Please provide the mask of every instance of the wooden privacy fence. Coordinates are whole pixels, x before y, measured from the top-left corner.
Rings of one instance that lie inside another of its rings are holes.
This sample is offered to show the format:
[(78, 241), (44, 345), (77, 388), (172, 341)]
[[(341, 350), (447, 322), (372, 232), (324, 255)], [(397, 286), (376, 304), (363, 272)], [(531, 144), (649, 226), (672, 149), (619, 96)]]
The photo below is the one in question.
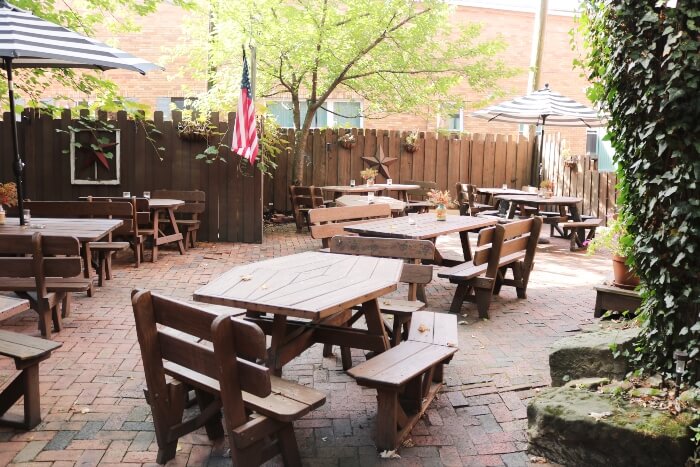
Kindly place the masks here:
[(606, 222), (614, 214), (617, 196), (617, 175), (613, 172), (601, 172), (597, 170), (597, 161), (587, 156), (577, 156), (577, 163), (567, 163), (560, 153), (561, 140), (559, 134), (545, 135), (545, 142), (543, 162), (544, 178), (553, 181), (555, 194), (566, 196), (574, 196), (583, 198), (582, 207), (582, 214), (594, 216), (602, 219)]
[[(393, 183), (404, 183), (409, 180), (435, 181), (442, 190), (450, 190), (455, 197), (456, 182), (471, 183), (484, 187), (502, 186), (505, 182), (510, 187), (519, 187), (529, 184), (532, 159), (532, 147), (527, 138), (514, 136), (473, 134), (451, 135), (431, 133), (420, 133), (416, 143), (417, 151), (412, 153), (407, 151), (403, 143), (408, 132), (357, 129), (345, 130), (313, 130), (308, 136), (307, 149), (308, 157), (304, 175), (304, 184), (317, 186), (338, 185), (348, 185), (351, 178), (362, 184), (360, 171), (369, 166), (361, 157), (374, 157), (378, 142), (382, 145), (385, 157), (397, 159), (388, 166)], [(288, 193), (288, 188), (293, 178), (292, 155), (287, 149), (278, 156), (278, 166), (271, 179), (266, 177), (264, 185), (264, 205), (279, 211), (291, 211)], [(342, 148), (337, 142), (339, 136), (349, 132), (356, 136), (356, 142), (351, 149)], [(294, 139), (294, 131), (289, 129), (284, 136), (289, 143)], [(376, 181), (384, 182), (386, 178), (380, 175)]]
[[(206, 192), (206, 207), (198, 237), (202, 240), (256, 242), (262, 242), (262, 178), (259, 172), (246, 176), (238, 170), (238, 156), (233, 156), (223, 148), (220, 155), (228, 161), (209, 164), (194, 157), (208, 146), (205, 141), (187, 141), (179, 137), (177, 123), (182, 120), (179, 112), (173, 112), (173, 121), (164, 121), (162, 112), (155, 112), (153, 122), (159, 134), (151, 132), (157, 146), (165, 147), (161, 161), (148, 140), (143, 126), (127, 117), (125, 112), (117, 113), (116, 120), (108, 121), (119, 129), (120, 179), (117, 185), (77, 185), (71, 183), (71, 157), (61, 151), (70, 148), (69, 126), (78, 127), (67, 109), (58, 120), (49, 115), (28, 109), (23, 112), (18, 131), (21, 153), (27, 165), (25, 175), (25, 197), (36, 200), (76, 200), (81, 196), (118, 196), (127, 191), (139, 197), (144, 190), (153, 192), (157, 189), (185, 190), (200, 189)], [(14, 181), (13, 160), (9, 112), (5, 113), (0, 124), (0, 182)], [(233, 126), (235, 113), (228, 113), (226, 121), (219, 121), (219, 115), (215, 113), (211, 116), (212, 125), (228, 139), (228, 128)], [(209, 145), (218, 143), (219, 135), (209, 137)], [(109, 162), (112, 171), (116, 172), (116, 161), (112, 158)]]

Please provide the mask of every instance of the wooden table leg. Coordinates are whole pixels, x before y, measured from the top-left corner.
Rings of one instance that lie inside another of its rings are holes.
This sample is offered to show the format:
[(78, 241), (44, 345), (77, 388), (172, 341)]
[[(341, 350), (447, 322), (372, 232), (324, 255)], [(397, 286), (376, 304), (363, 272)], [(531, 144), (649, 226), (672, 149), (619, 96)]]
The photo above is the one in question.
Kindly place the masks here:
[(388, 350), (390, 347), (389, 340), (383, 321), (377, 299), (372, 299), (362, 304), (362, 308), (367, 324), (368, 332), (376, 336), (380, 336), (383, 342), (383, 350)]
[(465, 263), (472, 260), (472, 255), (470, 247), (469, 240), (468, 231), (460, 231), (459, 233), (463, 254)]
[(92, 275), (91, 271), (92, 265), (92, 260), (91, 251), (88, 247), (87, 242), (82, 242), (81, 249), (82, 247), (82, 254), (84, 262), (84, 269), (83, 274), (85, 278), (90, 280), (90, 284), (87, 293), (88, 297), (92, 297), (94, 293), (94, 285), (92, 279)]
[(153, 227), (154, 231), (153, 235), (152, 256), (152, 262), (157, 262), (158, 250), (159, 224), (159, 210), (155, 209), (153, 213)]
[(275, 314), (273, 318), (273, 327), (271, 335), (271, 346), (268, 352), (268, 367), (271, 368), (272, 372), (275, 376), (281, 376), (282, 372), (282, 365), (278, 358), (278, 353), (285, 340), (287, 321), (287, 315)]
[(515, 215), (515, 212), (517, 207), (517, 203), (512, 201), (511, 200), (507, 216), (508, 219), (513, 219)]
[(169, 218), (174, 232), (174, 236), (180, 235), (180, 239), (176, 241), (181, 255), (185, 255), (185, 250), (183, 242), (181, 233), (179, 231), (176, 220), (174, 214), (174, 208), (168, 208), (168, 212)]
[[(570, 204), (569, 207), (569, 212), (574, 222), (581, 222), (582, 220), (581, 216), (579, 212), (577, 204)], [(585, 228), (577, 229), (577, 234), (579, 238), (582, 242), (585, 241)]]

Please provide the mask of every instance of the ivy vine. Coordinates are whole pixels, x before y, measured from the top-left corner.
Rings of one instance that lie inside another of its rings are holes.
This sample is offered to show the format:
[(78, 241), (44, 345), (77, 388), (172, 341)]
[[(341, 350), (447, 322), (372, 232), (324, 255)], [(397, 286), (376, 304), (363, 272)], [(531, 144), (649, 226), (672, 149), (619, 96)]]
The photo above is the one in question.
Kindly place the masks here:
[(587, 54), (582, 64), (590, 71), (591, 88), (589, 96), (609, 113), (608, 137), (616, 152), (621, 192), (622, 214), (635, 247), (633, 257), (635, 269), (643, 280), (642, 335), (631, 358), (636, 368), (672, 377), (674, 373), (674, 350), (686, 351), (690, 359), (683, 377), (686, 384), (700, 387), (700, 198), (700, 98), (700, 3), (678, 1), (678, 8), (656, 0), (585, 0), (580, 24), (586, 44)]

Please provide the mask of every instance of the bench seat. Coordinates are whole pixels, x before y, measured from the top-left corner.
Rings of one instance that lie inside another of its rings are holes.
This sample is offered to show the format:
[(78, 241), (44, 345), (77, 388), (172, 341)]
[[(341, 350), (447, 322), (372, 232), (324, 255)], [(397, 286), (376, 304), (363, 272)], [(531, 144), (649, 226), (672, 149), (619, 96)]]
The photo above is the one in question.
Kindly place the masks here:
[(358, 384), (376, 389), (378, 401), (376, 439), (377, 450), (396, 450), (403, 440), (427, 409), (443, 384), (442, 364), (449, 362), (458, 349), (457, 338), (457, 316), (441, 313), (419, 311), (413, 313), (410, 329), (407, 340), (367, 361), (348, 370), (348, 374), (355, 378)]
[[(477, 277), (485, 273), (488, 267), (487, 263), (476, 266), (474, 266), (472, 262), (468, 262), (446, 269), (444, 269), (438, 273), (438, 277), (450, 279), (451, 282), (456, 282)], [(500, 258), (499, 264), (499, 268), (503, 267), (525, 258), (526, 253), (522, 251)]]
[[(557, 224), (564, 231), (564, 236), (570, 238), (570, 251), (575, 251), (578, 249), (585, 248), (584, 241), (589, 240), (595, 237), (595, 230), (602, 224), (602, 219), (596, 218), (587, 218), (581, 221), (564, 222)], [(579, 232), (582, 232), (583, 238), (580, 237)], [(586, 234), (586, 229), (589, 232)]]
[[(90, 280), (80, 277), (74, 277), (72, 278), (46, 278), (46, 287), (48, 292), (83, 292), (88, 290), (90, 286)], [(34, 278), (2, 278), (0, 281), (0, 291), (10, 291), (27, 292), (36, 290), (36, 282)]]
[(98, 276), (98, 284), (101, 288), (106, 280), (111, 280), (112, 276), (111, 263), (112, 255), (118, 251), (122, 251), (130, 247), (130, 243), (123, 241), (106, 241), (104, 242), (92, 242), (88, 243), (88, 247), (92, 252), (96, 252), (98, 264), (97, 270)]
[[(13, 379), (5, 383), (0, 394), (0, 425), (15, 427), (30, 430), (40, 423), (41, 417), (39, 378), (39, 371), (38, 367), (40, 362), (50, 357), (52, 351), (60, 347), (62, 343), (8, 331), (0, 330), (0, 354), (14, 359), (16, 368), (19, 372)], [(24, 414), (22, 418), (6, 413), (22, 396), (24, 400)]]

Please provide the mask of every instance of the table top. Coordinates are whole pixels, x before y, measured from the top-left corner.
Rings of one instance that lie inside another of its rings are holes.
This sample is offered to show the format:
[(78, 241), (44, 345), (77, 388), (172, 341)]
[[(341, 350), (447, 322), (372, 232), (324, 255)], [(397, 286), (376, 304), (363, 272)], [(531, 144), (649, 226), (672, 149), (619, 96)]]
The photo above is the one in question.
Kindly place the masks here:
[(233, 268), (194, 293), (194, 299), (198, 301), (243, 308), (252, 311), (306, 318), (316, 321), (369, 300), (377, 298), (395, 290), (402, 271), (403, 264), (402, 260), (361, 256), (343, 255), (318, 252), (304, 252), (240, 266)]
[(346, 193), (360, 193), (384, 191), (384, 190), (391, 191), (407, 191), (420, 189), (420, 185), (406, 184), (378, 184), (369, 185), (363, 184), (354, 186), (326, 186), (322, 187), (323, 190), (328, 191)]
[(514, 202), (519, 202), (527, 204), (548, 205), (575, 205), (582, 202), (582, 198), (576, 197), (554, 196), (549, 198), (539, 197), (534, 197), (530, 195), (509, 195), (499, 195), (494, 198)]
[(25, 299), (11, 296), (3, 294), (0, 294), (0, 314), (4, 318), (8, 317), (8, 315), (13, 315), (17, 313), (21, 312), (30, 308), (29, 300)]
[[(19, 226), (19, 219), (14, 217), (8, 217), (5, 224), (0, 224), (0, 234), (11, 234), (15, 235), (22, 234), (31, 235), (36, 232), (46, 235), (65, 236), (72, 236), (77, 238), (82, 242), (96, 241), (102, 238), (122, 225), (123, 221), (119, 219), (85, 218), (31, 218), (29, 225)], [(31, 226), (43, 225), (43, 228), (35, 228)]]
[[(336, 204), (340, 206), (364, 206), (369, 205), (368, 196), (356, 195), (343, 195), (335, 200)], [(373, 204), (389, 204), (392, 210), (401, 211), (405, 210), (406, 204), (402, 201), (398, 200), (394, 198), (382, 196), (375, 196), (373, 199)]]
[(175, 208), (184, 205), (185, 201), (181, 200), (173, 199), (150, 198), (149, 201), (149, 208), (154, 209), (171, 208)]
[(508, 188), (506, 189), (494, 187), (493, 188), (487, 187), (485, 188), (477, 188), (477, 192), (482, 194), (497, 195), (501, 195), (505, 194), (510, 195), (519, 195), (536, 196), (538, 192), (528, 192), (512, 188)]
[[(421, 215), (376, 220), (347, 226), (344, 230), (362, 235), (395, 238), (418, 239), (429, 239), (455, 232), (475, 230), (497, 224), (497, 220), (486, 218), (468, 216), (448, 215), (446, 221), (437, 221), (435, 213), (419, 214)], [(410, 219), (415, 219), (415, 225), (408, 224)]]
[(404, 191), (417, 190), (421, 188), (419, 185), (411, 184), (375, 184), (374, 186), (380, 187), (384, 190), (391, 191)]

